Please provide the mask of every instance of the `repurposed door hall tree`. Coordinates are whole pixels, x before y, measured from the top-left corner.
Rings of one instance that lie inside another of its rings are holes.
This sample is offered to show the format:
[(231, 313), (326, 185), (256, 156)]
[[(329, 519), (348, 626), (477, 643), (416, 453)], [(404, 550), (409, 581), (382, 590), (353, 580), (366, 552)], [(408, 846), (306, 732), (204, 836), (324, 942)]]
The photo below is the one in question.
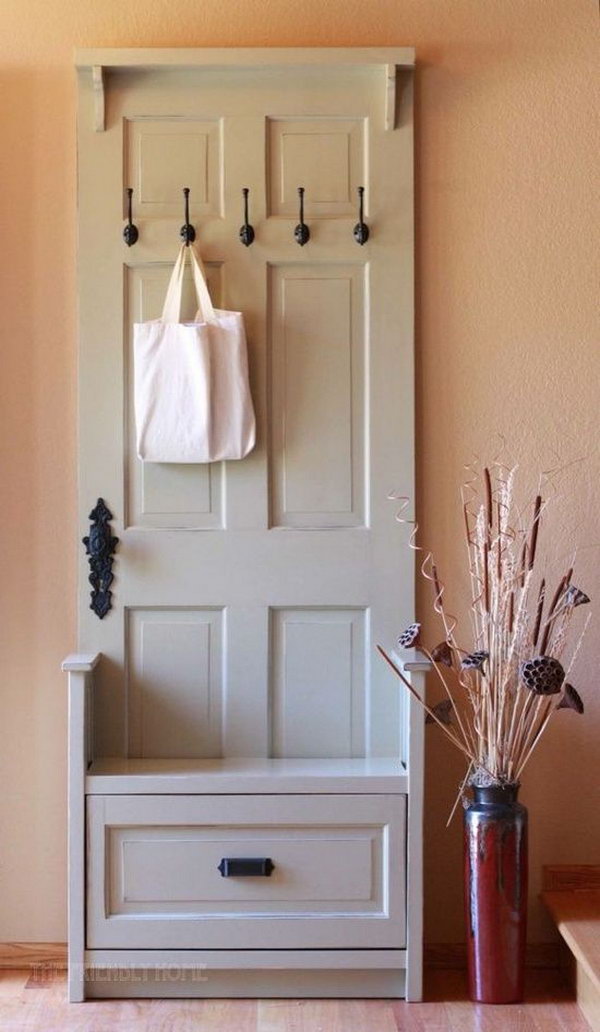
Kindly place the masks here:
[[(88, 547), (80, 552), (79, 650), (62, 665), (69, 674), (69, 990), (72, 1001), (105, 996), (421, 996), (421, 912), (422, 716), (373, 650), (377, 640), (389, 646), (414, 615), (413, 561), (395, 519), (389, 491), (414, 494), (412, 49), (379, 49), (99, 50), (79, 52), (79, 514)], [(158, 318), (180, 241), (184, 188), (189, 189), (189, 214), (215, 306), (244, 313), (257, 432), (256, 448), (243, 460), (208, 465), (143, 463), (136, 456), (133, 404), (132, 323)], [(113, 579), (101, 582), (103, 618), (90, 606), (89, 559), (102, 571), (105, 556), (88, 516), (101, 498), (109, 511)], [(428, 665), (413, 652), (398, 657), (419, 690)], [(139, 973), (135, 980), (111, 976), (111, 968)]]

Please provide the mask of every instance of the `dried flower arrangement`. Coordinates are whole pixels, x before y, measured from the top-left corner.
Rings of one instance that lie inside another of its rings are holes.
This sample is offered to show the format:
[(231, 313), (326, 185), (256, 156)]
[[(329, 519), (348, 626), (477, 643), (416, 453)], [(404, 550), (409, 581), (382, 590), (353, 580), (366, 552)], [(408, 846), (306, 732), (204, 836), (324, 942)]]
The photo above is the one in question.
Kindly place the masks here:
[[(591, 600), (573, 582), (573, 568), (568, 568), (551, 593), (544, 573), (539, 574), (538, 537), (545, 506), (540, 494), (520, 513), (514, 497), (515, 468), (508, 470), (498, 464), (477, 474), (462, 490), (465, 533), (472, 593), (471, 605), (473, 646), (465, 649), (457, 639), (457, 621), (445, 608), (443, 587), (430, 552), (422, 563), (421, 572), (434, 588), (434, 611), (441, 617), (445, 639), (429, 651), (420, 641), (420, 624), (413, 623), (398, 637), (398, 648), (418, 648), (430, 659), (447, 696), (431, 708), (422, 701), (392, 658), (378, 645), (378, 650), (426, 711), (428, 722), (435, 722), (469, 762), (463, 785), (515, 785), (555, 711), (566, 707), (583, 714), (583, 701), (569, 680), (590, 616), (569, 649), (574, 611)], [(417, 529), (414, 525), (410, 546), (420, 551), (415, 541)], [(400, 511), (396, 518), (402, 523), (408, 523)]]

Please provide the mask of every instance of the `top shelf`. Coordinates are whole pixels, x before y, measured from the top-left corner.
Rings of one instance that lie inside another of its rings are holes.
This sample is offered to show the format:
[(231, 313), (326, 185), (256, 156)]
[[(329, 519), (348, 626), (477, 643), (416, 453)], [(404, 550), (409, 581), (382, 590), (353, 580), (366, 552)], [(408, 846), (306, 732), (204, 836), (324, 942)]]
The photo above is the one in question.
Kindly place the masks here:
[(147, 68), (234, 67), (241, 68), (245, 67), (302, 66), (319, 65), (331, 68), (336, 66), (379, 65), (389, 64), (404, 67), (413, 67), (415, 62), (415, 50), (411, 47), (335, 48), (276, 48), (187, 48), (178, 47), (174, 48), (109, 48), (79, 49), (75, 51), (75, 66), (81, 68), (100, 66), (106, 68)]
[(256, 758), (202, 759), (164, 759), (102, 758), (94, 761), (86, 776), (86, 793), (91, 794), (187, 794), (354, 793), (367, 794), (406, 793), (408, 789), (408, 773), (398, 758), (380, 758), (324, 759), (268, 759)]

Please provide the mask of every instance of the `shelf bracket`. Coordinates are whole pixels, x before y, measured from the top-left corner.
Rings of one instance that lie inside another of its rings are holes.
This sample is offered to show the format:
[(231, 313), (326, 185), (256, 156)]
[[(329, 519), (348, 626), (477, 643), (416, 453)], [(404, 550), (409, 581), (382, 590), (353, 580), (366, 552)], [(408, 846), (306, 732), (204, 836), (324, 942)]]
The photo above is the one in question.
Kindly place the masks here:
[(105, 131), (105, 100), (104, 77), (104, 70), (102, 65), (93, 65), (92, 70), (93, 98), (94, 108), (94, 132), (101, 132)]
[(387, 64), (385, 67), (386, 82), (385, 105), (385, 131), (394, 129), (396, 125), (397, 82), (397, 76), (398, 66), (395, 64)]

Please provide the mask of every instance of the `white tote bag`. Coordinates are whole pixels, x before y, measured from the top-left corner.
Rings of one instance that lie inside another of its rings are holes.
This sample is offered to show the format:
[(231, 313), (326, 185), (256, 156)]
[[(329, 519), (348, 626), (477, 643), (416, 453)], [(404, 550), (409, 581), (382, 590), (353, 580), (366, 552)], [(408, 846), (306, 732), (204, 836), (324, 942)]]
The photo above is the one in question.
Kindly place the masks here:
[[(255, 441), (255, 418), (249, 386), (246, 338), (242, 313), (214, 309), (207, 288), (203, 266), (193, 247), (183, 244), (176, 262), (168, 288), (161, 319), (134, 324), (134, 356), (135, 412), (138, 457), (147, 462), (164, 463), (200, 463), (243, 458), (253, 448)], [(180, 314), (186, 252), (190, 255), (198, 306), (195, 323), (180, 323)]]

